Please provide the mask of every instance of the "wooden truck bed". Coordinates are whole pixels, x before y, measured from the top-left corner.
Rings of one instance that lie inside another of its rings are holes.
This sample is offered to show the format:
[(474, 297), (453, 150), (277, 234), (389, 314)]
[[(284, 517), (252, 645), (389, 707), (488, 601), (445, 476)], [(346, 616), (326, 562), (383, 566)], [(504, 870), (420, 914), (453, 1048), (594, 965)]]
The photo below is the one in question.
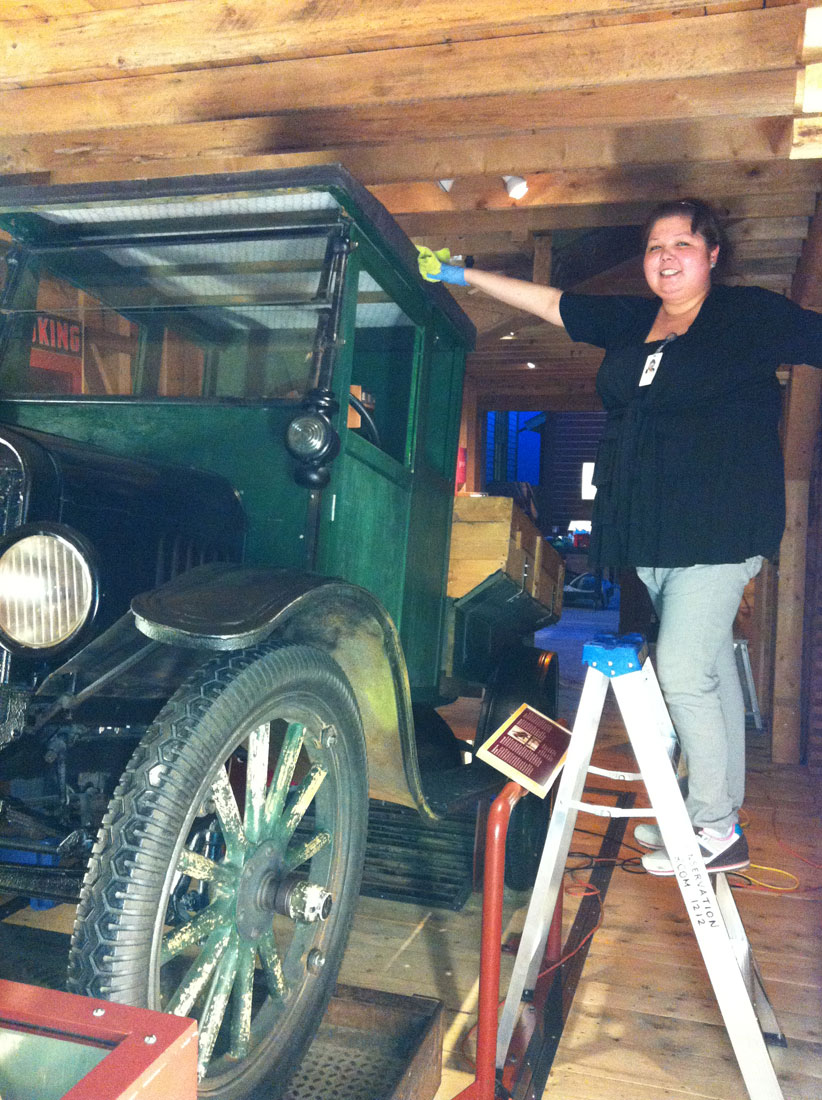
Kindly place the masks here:
[(541, 534), (532, 521), (508, 497), (457, 495), (454, 500), (447, 594), (452, 598), (461, 598), (498, 570), (502, 571), (558, 618), (561, 612), (564, 575), (564, 560)]
[(442, 694), (465, 694), (469, 683), (482, 684), (492, 672), (505, 651), (526, 641), (535, 631), (558, 621), (562, 607), (564, 572), (564, 560), (542, 536), (531, 520), (507, 497), (457, 495), (454, 500), (447, 594), (449, 605), (443, 661)]

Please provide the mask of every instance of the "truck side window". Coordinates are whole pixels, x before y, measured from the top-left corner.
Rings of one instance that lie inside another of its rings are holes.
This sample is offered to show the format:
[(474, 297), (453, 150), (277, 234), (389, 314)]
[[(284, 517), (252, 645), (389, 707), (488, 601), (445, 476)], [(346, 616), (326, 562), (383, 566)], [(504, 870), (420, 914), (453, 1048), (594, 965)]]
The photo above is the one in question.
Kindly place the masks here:
[(10, 348), (4, 356), (4, 372), (0, 387), (6, 395), (31, 394), (192, 398), (300, 399), (312, 385), (312, 352), (323, 296), (320, 283), (329, 230), (323, 225), (292, 235), (282, 233), (266, 238), (112, 244), (79, 254), (58, 249), (42, 254), (30, 252), (10, 309)]
[[(370, 274), (362, 270), (359, 275), (352, 374), (352, 392), (359, 393), (377, 428), (380, 449), (402, 464), (407, 461), (408, 433), (417, 345), (417, 327)], [(354, 417), (348, 423), (368, 439), (369, 435), (364, 426), (354, 425)]]
[(134, 366), (138, 345), (138, 330), (136, 325), (117, 312), (107, 308), (100, 299), (48, 271), (31, 268), (23, 281), (23, 302), (17, 301), (9, 319), (10, 329), (8, 350), (4, 358), (3, 392), (21, 395), (119, 395), (132, 393)]

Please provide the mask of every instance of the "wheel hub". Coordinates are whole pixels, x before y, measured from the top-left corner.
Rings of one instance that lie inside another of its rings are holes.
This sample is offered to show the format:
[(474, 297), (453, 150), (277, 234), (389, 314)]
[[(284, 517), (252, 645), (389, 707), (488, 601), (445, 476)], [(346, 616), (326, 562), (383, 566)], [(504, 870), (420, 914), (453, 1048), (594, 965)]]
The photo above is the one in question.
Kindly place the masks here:
[(241, 935), (248, 940), (257, 940), (269, 930), (275, 913), (307, 923), (324, 921), (329, 917), (333, 904), (332, 895), (320, 886), (295, 875), (283, 875), (281, 858), (276, 844), (269, 842), (261, 845), (246, 862), (239, 879), (236, 907), (236, 924)]
[(330, 914), (333, 904), (332, 895), (320, 886), (294, 876), (289, 876), (279, 883), (274, 900), (275, 911), (295, 920), (300, 920), (307, 923), (326, 920)]
[(239, 878), (236, 906), (236, 922), (238, 930), (243, 937), (250, 940), (257, 940), (270, 929), (275, 911), (275, 902), (278, 884), (281, 876), (281, 861), (277, 846), (271, 841), (260, 845), (245, 863)]

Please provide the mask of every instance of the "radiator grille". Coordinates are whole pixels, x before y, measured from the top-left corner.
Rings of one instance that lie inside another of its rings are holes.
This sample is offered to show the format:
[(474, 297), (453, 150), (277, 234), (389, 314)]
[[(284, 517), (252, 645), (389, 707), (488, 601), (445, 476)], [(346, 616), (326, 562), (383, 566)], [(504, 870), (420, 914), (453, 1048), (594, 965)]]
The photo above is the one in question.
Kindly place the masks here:
[(224, 548), (204, 543), (190, 536), (177, 533), (173, 534), (168, 533), (161, 538), (158, 547), (156, 566), (155, 584), (159, 586), (179, 574), (199, 565), (217, 561), (230, 561), (234, 556)]

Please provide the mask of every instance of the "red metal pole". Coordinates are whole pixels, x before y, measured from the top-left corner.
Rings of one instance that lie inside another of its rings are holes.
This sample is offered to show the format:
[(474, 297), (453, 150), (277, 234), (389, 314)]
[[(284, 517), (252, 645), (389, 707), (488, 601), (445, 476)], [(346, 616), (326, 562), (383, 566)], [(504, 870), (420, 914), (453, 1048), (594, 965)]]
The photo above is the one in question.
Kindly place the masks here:
[(496, 1089), (496, 1050), (500, 989), (502, 920), (504, 884), (505, 844), (510, 817), (514, 806), (528, 792), (516, 782), (509, 782), (491, 805), (487, 823), (483, 889), (483, 907), (480, 966), (476, 1071), (475, 1081), (456, 1096), (453, 1100), (494, 1100)]

